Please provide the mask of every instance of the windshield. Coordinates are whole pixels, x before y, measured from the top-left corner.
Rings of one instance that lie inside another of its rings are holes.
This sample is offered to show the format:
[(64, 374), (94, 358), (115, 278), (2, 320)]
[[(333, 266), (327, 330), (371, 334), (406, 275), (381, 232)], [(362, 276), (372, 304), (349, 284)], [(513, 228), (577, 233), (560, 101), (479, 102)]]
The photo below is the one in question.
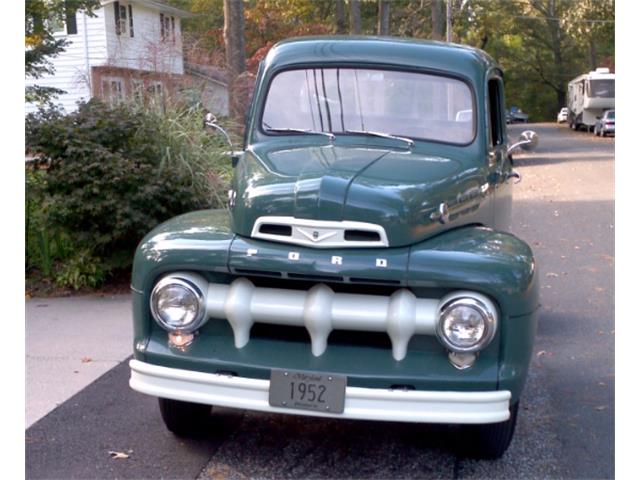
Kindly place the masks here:
[(609, 119), (615, 119), (615, 111), (609, 111), (608, 113), (607, 111), (606, 118)]
[(329, 132), (336, 134), (346, 134), (356, 132), (373, 132), (459, 144), (471, 143), (475, 135), (473, 95), (468, 85), (459, 80), (441, 76), (410, 72), (353, 68), (312, 68), (285, 71), (276, 75), (271, 84), (265, 105), (262, 120), (262, 128), (265, 132), (289, 129)]
[(602, 79), (596, 80), (594, 79), (589, 81), (590, 89), (588, 96), (592, 97), (609, 98), (615, 98), (615, 81), (611, 79)]

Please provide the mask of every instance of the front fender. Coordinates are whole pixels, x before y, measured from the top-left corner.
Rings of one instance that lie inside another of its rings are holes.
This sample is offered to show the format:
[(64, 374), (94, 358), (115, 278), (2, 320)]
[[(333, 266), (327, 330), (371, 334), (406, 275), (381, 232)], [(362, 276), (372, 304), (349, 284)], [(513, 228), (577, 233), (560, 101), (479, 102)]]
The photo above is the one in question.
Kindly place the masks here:
[(500, 306), (503, 315), (516, 316), (530, 314), (538, 308), (538, 284), (537, 271), (532, 251), (527, 244), (513, 235), (488, 228), (475, 226), (456, 229), (412, 246), (409, 255), (407, 278), (407, 284), (417, 291), (423, 288), (445, 288), (468, 289), (482, 292), (494, 298)]

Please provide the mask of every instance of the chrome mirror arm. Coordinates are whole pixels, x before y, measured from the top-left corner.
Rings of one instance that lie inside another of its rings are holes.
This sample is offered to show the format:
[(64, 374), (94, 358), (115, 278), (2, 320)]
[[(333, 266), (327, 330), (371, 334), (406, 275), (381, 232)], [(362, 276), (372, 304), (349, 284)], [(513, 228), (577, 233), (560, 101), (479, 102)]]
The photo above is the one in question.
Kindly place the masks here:
[(223, 134), (226, 140), (229, 144), (231, 148), (232, 152), (233, 150), (233, 145), (229, 136), (225, 130), (221, 127), (212, 121), (205, 121), (205, 125), (207, 126), (215, 129)]
[(507, 154), (508, 155), (520, 147), (526, 144), (530, 144), (531, 142), (531, 140), (522, 140), (508, 147)]
[(520, 148), (524, 150), (532, 150), (536, 148), (538, 144), (539, 140), (538, 135), (534, 131), (528, 130), (522, 133), (519, 138), (519, 141), (509, 147), (508, 146), (507, 155), (511, 154), (515, 149)]

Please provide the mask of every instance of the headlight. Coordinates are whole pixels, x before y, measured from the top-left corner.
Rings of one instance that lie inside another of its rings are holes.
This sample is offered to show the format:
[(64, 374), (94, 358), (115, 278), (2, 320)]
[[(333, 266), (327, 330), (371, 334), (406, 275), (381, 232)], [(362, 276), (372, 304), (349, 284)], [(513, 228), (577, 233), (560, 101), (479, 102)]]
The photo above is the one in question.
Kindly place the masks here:
[(192, 333), (204, 323), (206, 311), (203, 291), (198, 285), (198, 281), (187, 276), (170, 275), (161, 279), (153, 288), (150, 299), (150, 306), (153, 317), (160, 326), (170, 332)]
[(491, 301), (487, 298), (478, 294), (471, 294), (467, 296), (462, 293), (443, 301), (440, 310), (440, 316), (437, 326), (436, 332), (439, 340), (446, 348), (453, 352), (459, 353), (476, 352), (486, 347), (494, 337), (497, 329), (497, 312)]

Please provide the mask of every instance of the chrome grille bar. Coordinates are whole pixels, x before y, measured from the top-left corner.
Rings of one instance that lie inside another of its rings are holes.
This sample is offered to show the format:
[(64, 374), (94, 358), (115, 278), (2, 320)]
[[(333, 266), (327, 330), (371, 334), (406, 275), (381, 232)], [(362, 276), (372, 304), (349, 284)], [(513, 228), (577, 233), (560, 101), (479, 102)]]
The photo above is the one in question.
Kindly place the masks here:
[(238, 278), (229, 285), (209, 283), (206, 299), (207, 316), (228, 320), (233, 330), (235, 348), (242, 348), (249, 342), (252, 323), (305, 326), (311, 338), (312, 355), (319, 356), (325, 352), (329, 335), (333, 329), (379, 332), (387, 332), (391, 340), (393, 358), (399, 361), (406, 356), (408, 343), (414, 334), (435, 335), (440, 299), (418, 299), (408, 289), (399, 289), (390, 296), (337, 293), (324, 284), (318, 284), (308, 291), (256, 287), (247, 278)]

